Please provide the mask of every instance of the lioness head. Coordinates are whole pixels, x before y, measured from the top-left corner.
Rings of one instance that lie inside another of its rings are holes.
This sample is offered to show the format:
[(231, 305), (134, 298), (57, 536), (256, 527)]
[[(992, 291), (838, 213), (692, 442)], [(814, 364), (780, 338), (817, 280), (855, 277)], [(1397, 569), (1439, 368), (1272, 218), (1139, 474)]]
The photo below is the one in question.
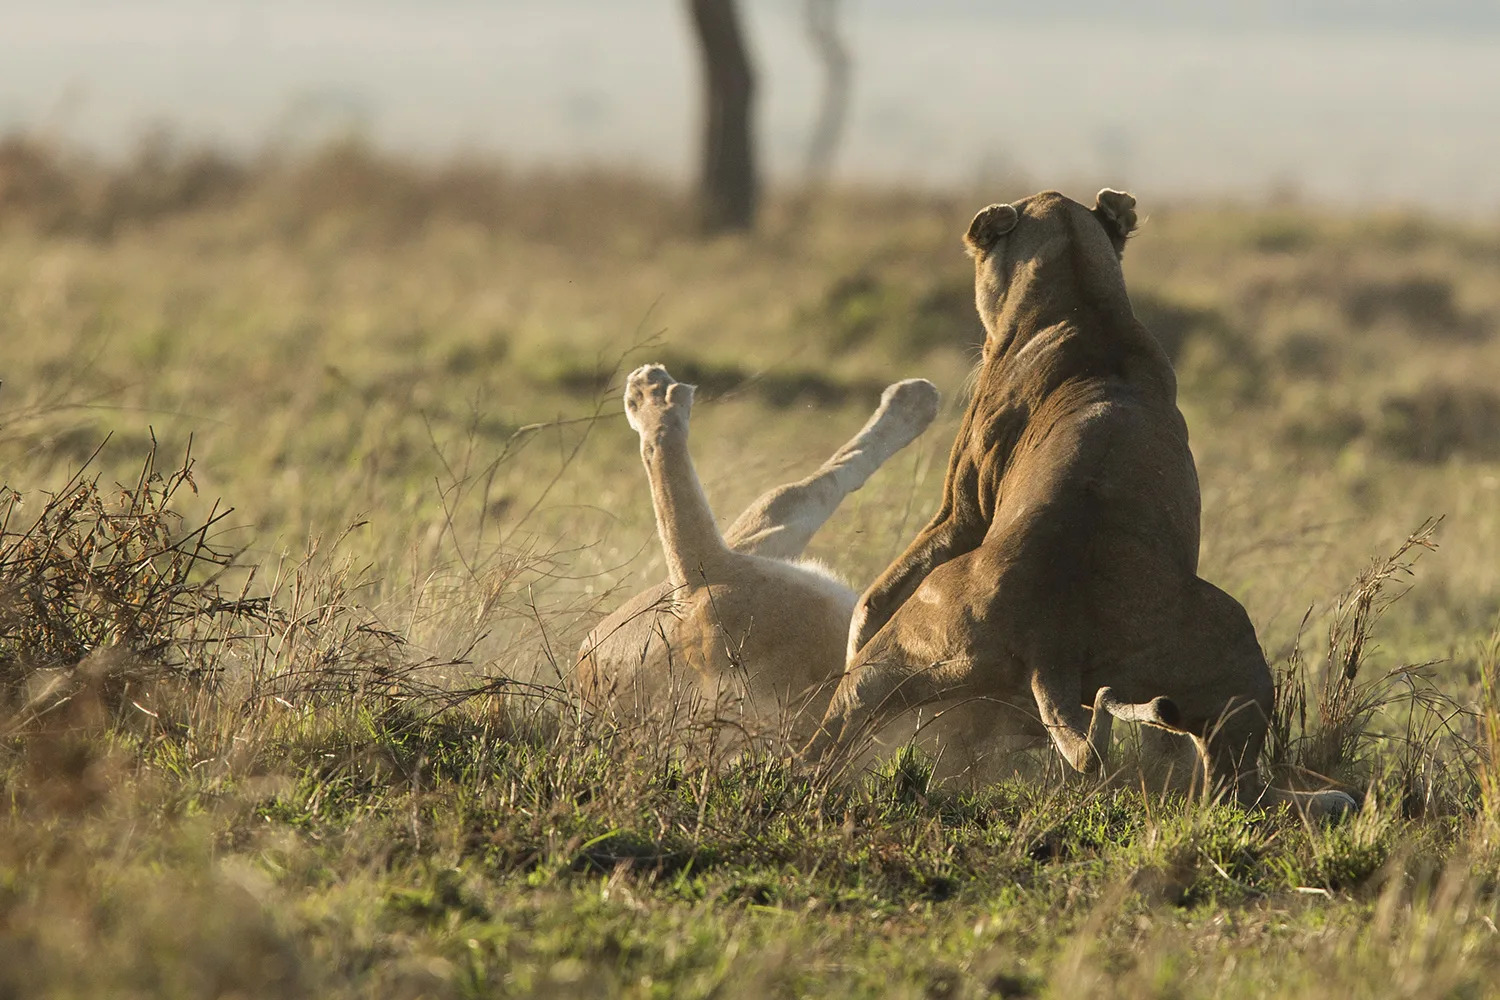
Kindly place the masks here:
[(1047, 297), (1122, 296), (1124, 289), (1120, 261), (1126, 241), (1138, 225), (1133, 195), (1105, 188), (1099, 192), (1091, 209), (1056, 192), (1043, 192), (1010, 204), (989, 205), (975, 216), (964, 239), (965, 245), (976, 266), (976, 305), (988, 331), (994, 336), (1002, 314), (1017, 288), (1046, 289)]

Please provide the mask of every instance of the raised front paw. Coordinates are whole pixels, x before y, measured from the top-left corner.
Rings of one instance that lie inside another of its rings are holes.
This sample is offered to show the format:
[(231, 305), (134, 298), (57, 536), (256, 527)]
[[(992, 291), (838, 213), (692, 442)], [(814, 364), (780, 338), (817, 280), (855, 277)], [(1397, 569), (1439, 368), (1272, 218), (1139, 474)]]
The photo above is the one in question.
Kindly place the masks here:
[(877, 419), (882, 423), (890, 424), (904, 444), (919, 435), (935, 418), (939, 409), (940, 393), (929, 380), (917, 378), (904, 380), (890, 385), (883, 391)]
[(675, 380), (661, 364), (647, 364), (636, 369), (625, 380), (624, 405), (628, 423), (644, 438), (653, 438), (669, 432), (686, 433), (689, 420), (695, 387)]

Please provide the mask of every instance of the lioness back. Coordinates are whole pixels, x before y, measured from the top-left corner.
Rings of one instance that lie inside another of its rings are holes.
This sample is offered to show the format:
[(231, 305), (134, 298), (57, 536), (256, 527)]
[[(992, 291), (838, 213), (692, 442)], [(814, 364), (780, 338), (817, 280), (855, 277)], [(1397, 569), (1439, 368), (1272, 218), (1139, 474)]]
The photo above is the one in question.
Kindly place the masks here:
[(1073, 768), (1096, 771), (1107, 748), (1110, 716), (1167, 728), (1194, 738), (1212, 760), (1216, 780), (1248, 797), (1270, 707), (1270, 677), (1248, 618), (1234, 600), (1196, 576), (1201, 501), (1185, 423), (1176, 405), (1176, 380), (1164, 351), (1133, 315), (1119, 260), (1135, 222), (1134, 198), (1104, 190), (1091, 209), (1051, 191), (977, 214), (964, 240), (975, 263), (975, 301), (987, 333), (976, 387), (951, 454), (941, 508), (910, 546), (861, 597), (851, 625), (849, 670), (835, 695), (817, 746), (825, 746), (854, 727), (878, 724), (883, 712), (962, 696), (1008, 706), (1031, 701), (1038, 722)]

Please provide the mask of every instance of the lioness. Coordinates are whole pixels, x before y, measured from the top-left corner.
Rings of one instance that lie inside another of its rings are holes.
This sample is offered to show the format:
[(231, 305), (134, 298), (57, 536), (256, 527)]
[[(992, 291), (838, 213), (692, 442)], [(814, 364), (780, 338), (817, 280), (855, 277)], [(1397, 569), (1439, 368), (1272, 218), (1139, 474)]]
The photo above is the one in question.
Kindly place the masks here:
[[(675, 381), (661, 365), (646, 365), (627, 377), (624, 400), (627, 419), (638, 433), (669, 579), (637, 595), (591, 630), (580, 651), (575, 678), (585, 701), (595, 708), (618, 707), (637, 717), (690, 708), (690, 715), (725, 718), (750, 731), (779, 729), (802, 744), (817, 726), (844, 666), (844, 646), (857, 594), (827, 569), (798, 559), (813, 536), (848, 494), (859, 489), (888, 458), (916, 438), (936, 416), (939, 395), (931, 383), (917, 378), (889, 385), (868, 423), (810, 477), (768, 491), (750, 505), (721, 537), (689, 456), (687, 442), (694, 386)], [(674, 692), (690, 704), (679, 707)]]
[[(1015, 706), (1029, 701), (1062, 757), (1077, 771), (1095, 772), (1107, 747), (1110, 715), (1192, 738), (1217, 785), (1249, 803), (1265, 793), (1255, 768), (1272, 709), (1273, 680), (1247, 614), (1233, 598), (1197, 576), (1201, 496), (1172, 368), (1159, 343), (1134, 317), (1121, 268), (1122, 250), (1138, 223), (1133, 196), (1106, 188), (1091, 209), (1052, 191), (983, 209), (973, 220), (964, 240), (976, 270), (976, 304), (987, 333), (976, 388), (952, 450), (940, 509), (909, 547), (860, 597), (849, 629), (848, 667), (810, 750), (815, 755), (916, 705)], [(1353, 801), (1341, 798), (1318, 807), (1336, 810)]]

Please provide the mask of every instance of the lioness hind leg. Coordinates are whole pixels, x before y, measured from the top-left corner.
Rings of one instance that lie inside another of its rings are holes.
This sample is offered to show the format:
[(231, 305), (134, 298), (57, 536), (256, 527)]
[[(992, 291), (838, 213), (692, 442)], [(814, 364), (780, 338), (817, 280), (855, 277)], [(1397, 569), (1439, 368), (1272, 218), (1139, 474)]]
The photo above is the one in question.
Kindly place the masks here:
[(1193, 735), (1208, 775), (1206, 791), (1214, 795), (1231, 794), (1247, 806), (1259, 799), (1265, 787), (1258, 774), (1258, 758), (1265, 741), (1275, 693), (1271, 673), (1245, 610), (1232, 597), (1205, 581), (1197, 580), (1183, 609), (1182, 628), (1173, 647), (1179, 654), (1163, 673), (1167, 692), (1182, 711), (1182, 729)]
[(623, 400), (628, 422), (639, 433), (642, 458), (651, 487), (654, 511), (671, 585), (679, 588), (690, 583), (712, 583), (722, 576), (726, 564), (733, 556), (720, 535), (686, 446), (694, 387), (674, 380), (662, 365), (652, 364), (635, 369), (627, 378)]
[(880, 466), (924, 431), (937, 414), (939, 395), (934, 385), (923, 379), (910, 379), (891, 385), (884, 390), (879, 406), (861, 430), (812, 475), (797, 482), (776, 487), (758, 498), (739, 516), (725, 534), (726, 544), (735, 551), (769, 558), (793, 559), (800, 555), (815, 534), (847, 495), (859, 489)]

